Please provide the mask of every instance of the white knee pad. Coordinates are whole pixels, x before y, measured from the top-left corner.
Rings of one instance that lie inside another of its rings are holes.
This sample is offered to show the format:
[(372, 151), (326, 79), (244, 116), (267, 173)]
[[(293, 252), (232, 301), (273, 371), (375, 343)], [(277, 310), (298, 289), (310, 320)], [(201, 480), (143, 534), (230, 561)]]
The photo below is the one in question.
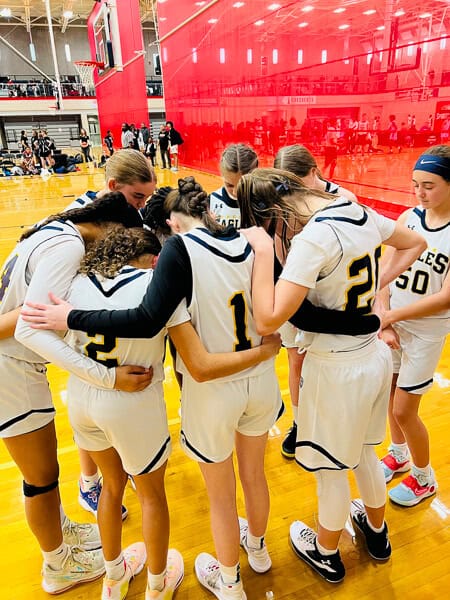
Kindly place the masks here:
[(370, 508), (381, 508), (386, 502), (386, 486), (384, 474), (380, 461), (377, 456), (373, 447), (365, 445), (362, 450), (360, 462), (354, 472), (363, 503)]
[(350, 501), (350, 491), (347, 472), (346, 470), (337, 470), (335, 471), (323, 470), (316, 472), (319, 517), (319, 522), (321, 526), (331, 531), (338, 531), (344, 528), (349, 513)]

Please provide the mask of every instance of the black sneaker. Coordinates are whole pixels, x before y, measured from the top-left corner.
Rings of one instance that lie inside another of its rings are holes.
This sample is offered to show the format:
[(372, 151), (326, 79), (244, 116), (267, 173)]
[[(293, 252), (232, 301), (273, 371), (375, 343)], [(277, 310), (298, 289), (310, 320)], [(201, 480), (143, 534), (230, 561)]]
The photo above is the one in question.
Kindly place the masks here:
[(341, 560), (339, 551), (331, 555), (323, 555), (318, 551), (316, 543), (317, 535), (314, 531), (301, 521), (294, 521), (290, 527), (290, 542), (295, 553), (322, 577), (327, 581), (331, 583), (339, 583), (344, 579), (345, 573), (345, 568)]
[(373, 559), (380, 561), (388, 560), (391, 555), (391, 547), (388, 535), (388, 529), (386, 523), (384, 525), (383, 531), (378, 533), (373, 530), (368, 523), (367, 516), (363, 502), (359, 499), (351, 501), (351, 508), (350, 510), (353, 524), (360, 533), (364, 536), (365, 542), (368, 552)]
[(297, 425), (294, 421), (292, 427), (288, 431), (282, 443), (281, 450), (282, 455), (286, 458), (291, 459), (295, 458), (296, 443), (297, 435)]

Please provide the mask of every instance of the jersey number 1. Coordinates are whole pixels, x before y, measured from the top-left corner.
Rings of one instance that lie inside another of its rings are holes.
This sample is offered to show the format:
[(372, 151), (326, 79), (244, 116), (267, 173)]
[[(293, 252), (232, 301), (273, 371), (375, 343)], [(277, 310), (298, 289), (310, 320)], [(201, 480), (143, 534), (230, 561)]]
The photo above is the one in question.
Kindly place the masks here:
[(234, 351), (236, 352), (252, 348), (252, 342), (247, 336), (247, 307), (243, 292), (236, 292), (230, 299), (228, 304), (231, 308), (233, 315), (236, 341), (234, 345)]

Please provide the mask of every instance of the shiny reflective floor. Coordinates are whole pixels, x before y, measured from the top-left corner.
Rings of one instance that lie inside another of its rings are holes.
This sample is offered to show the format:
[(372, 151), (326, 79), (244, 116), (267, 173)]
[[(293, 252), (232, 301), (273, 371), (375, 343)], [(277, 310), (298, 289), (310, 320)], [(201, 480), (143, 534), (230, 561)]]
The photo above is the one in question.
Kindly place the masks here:
[[(273, 568), (266, 575), (257, 575), (249, 568), (245, 554), (241, 553), (242, 576), (249, 600), (264, 600), (268, 591), (273, 591), (275, 600), (304, 598), (341, 599), (426, 599), (447, 598), (450, 588), (450, 455), (448, 449), (448, 437), (450, 430), (450, 347), (447, 343), (438, 368), (434, 386), (423, 398), (421, 413), (430, 433), (432, 461), (439, 486), (438, 495), (413, 508), (401, 508), (388, 503), (387, 516), (393, 550), (392, 558), (385, 564), (378, 564), (371, 560), (360, 541), (354, 541), (348, 532), (344, 532), (341, 543), (341, 554), (347, 570), (345, 581), (337, 586), (324, 582), (296, 558), (288, 543), (289, 524), (298, 518), (315, 527), (317, 522), (314, 477), (280, 455), (280, 446), (284, 433), (290, 425), (291, 415), (287, 376), (287, 361), (284, 349), (277, 358), (277, 370), (287, 411), (270, 434), (266, 463), (272, 502), (270, 521), (266, 539), (273, 561)], [(201, 551), (213, 552), (205, 490), (197, 465), (183, 454), (178, 443), (179, 421), (179, 393), (170, 362), (166, 366), (165, 390), (174, 449), (168, 465), (166, 484), (172, 522), (171, 545), (184, 555), (186, 575), (176, 597), (182, 600), (205, 600), (213, 596), (199, 585), (193, 572), (194, 557)], [(0, 556), (2, 567), (0, 594), (1, 600), (38, 600), (48, 597), (40, 588), (41, 555), (38, 547), (25, 522), (19, 473), (0, 442), (0, 521), (1, 535)], [(86, 189), (99, 190), (104, 184), (104, 172), (90, 166), (75, 174), (51, 177), (45, 181), (40, 178), (0, 178), (0, 263), (4, 260), (25, 226), (62, 209)], [(335, 176), (356, 193), (400, 202), (406, 205), (414, 204), (409, 182), (411, 169), (420, 150), (414, 149), (390, 156), (340, 157)], [(61, 494), (66, 511), (72, 519), (92, 521), (92, 516), (81, 509), (77, 502), (79, 468), (78, 459), (64, 404), (67, 374), (50, 365), (49, 377), (57, 411), (56, 421), (59, 444)], [(123, 529), (124, 546), (141, 538), (139, 505), (135, 494), (129, 486), (124, 500), (130, 512)], [(220, 186), (219, 177), (182, 169), (178, 173), (157, 169), (159, 185), (175, 185), (178, 177), (193, 173), (209, 192)], [(71, 600), (100, 599), (101, 582), (93, 582), (73, 589), (61, 596)], [(141, 573), (131, 585), (127, 598), (143, 600), (146, 577)], [(244, 515), (242, 492), (238, 488), (238, 506)], [(351, 476), (352, 493), (358, 493)], [(380, 457), (386, 448), (386, 443), (379, 450)]]

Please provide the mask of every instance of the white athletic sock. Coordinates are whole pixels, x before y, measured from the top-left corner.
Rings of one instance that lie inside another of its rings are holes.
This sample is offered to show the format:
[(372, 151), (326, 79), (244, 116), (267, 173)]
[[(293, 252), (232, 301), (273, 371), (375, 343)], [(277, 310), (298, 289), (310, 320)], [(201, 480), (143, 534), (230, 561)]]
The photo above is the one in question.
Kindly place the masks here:
[(407, 443), (398, 444), (393, 442), (391, 442), (390, 446), (397, 454), (406, 459), (408, 459), (409, 455), (409, 451)]
[(62, 504), (60, 504), (60, 512), (61, 526), (63, 527), (65, 522), (67, 518), (67, 517), (62, 506)]
[(99, 476), (98, 471), (96, 474), (92, 475), (86, 475), (82, 473), (81, 472), (80, 483), (83, 492), (87, 492), (97, 487), (99, 480)]
[(428, 480), (432, 480), (432, 475), (431, 466), (429, 463), (426, 467), (420, 468), (415, 465), (414, 464), (412, 469), (414, 474), (420, 475)]
[(148, 586), (150, 590), (163, 591), (165, 586), (165, 582), (166, 570), (159, 574), (153, 574), (148, 569)]
[(69, 546), (63, 542), (59, 547), (52, 551), (48, 552), (42, 551), (44, 561), (51, 569), (55, 570), (59, 570), (62, 568), (64, 560), (65, 560), (70, 550)]
[(325, 556), (330, 556), (337, 553), (337, 549), (331, 550), (325, 548), (319, 544), (318, 539), (316, 539), (316, 544), (317, 548), (320, 553), (321, 554)]
[(106, 572), (108, 579), (119, 581), (123, 576), (125, 572), (125, 562), (124, 557), (121, 551), (119, 555), (116, 559), (109, 561), (104, 560)]
[(223, 583), (228, 586), (240, 582), (240, 567), (239, 562), (233, 566), (225, 566), (219, 562), (220, 571)]
[(252, 549), (259, 549), (263, 548), (264, 536), (253, 536), (248, 529), (247, 534), (247, 546)]

